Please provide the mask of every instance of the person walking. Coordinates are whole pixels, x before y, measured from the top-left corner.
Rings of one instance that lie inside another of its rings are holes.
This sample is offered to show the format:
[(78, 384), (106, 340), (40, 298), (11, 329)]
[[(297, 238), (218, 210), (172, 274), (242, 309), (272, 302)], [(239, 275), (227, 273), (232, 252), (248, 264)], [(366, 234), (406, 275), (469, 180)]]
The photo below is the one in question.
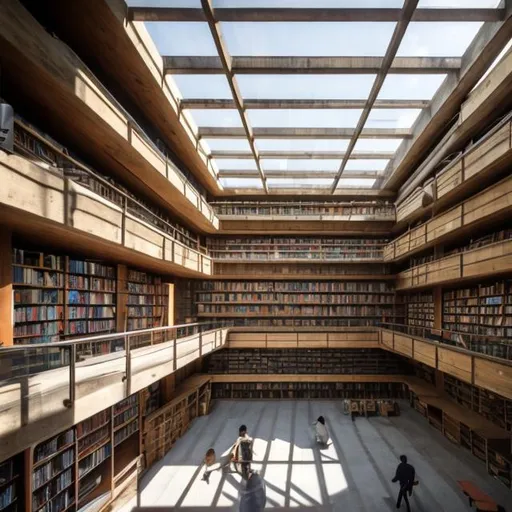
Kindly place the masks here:
[(319, 416), (316, 422), (314, 423), (317, 443), (327, 445), (329, 439), (329, 435), (325, 423), (325, 419), (323, 416)]
[(404, 455), (400, 455), (400, 461), (401, 461), (396, 470), (395, 476), (392, 480), (393, 484), (398, 481), (400, 485), (400, 488), (397, 500), (396, 508), (399, 509), (403, 498), (407, 507), (407, 512), (411, 512), (408, 496), (412, 494), (412, 489), (415, 484), (415, 468), (407, 462), (407, 457)]

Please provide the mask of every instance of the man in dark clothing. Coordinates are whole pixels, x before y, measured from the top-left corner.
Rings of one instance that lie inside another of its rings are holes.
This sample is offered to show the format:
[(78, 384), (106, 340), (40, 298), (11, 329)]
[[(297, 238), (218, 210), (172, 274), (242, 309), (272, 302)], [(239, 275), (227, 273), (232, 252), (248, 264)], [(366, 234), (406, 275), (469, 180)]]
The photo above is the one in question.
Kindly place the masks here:
[(411, 494), (413, 486), (415, 482), (415, 470), (413, 466), (407, 463), (407, 458), (404, 454), (399, 457), (401, 462), (397, 467), (395, 476), (392, 481), (393, 483), (398, 481), (400, 485), (400, 489), (397, 500), (396, 509), (400, 508), (403, 497), (407, 507), (407, 512), (410, 512), (410, 508), (407, 493)]

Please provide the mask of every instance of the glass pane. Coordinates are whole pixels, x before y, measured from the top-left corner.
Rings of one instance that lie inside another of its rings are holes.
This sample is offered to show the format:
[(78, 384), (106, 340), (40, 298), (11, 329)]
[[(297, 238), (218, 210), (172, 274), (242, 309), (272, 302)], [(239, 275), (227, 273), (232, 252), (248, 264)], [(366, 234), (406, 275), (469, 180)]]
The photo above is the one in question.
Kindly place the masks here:
[(390, 160), (378, 159), (349, 159), (345, 168), (345, 170), (354, 171), (368, 170), (373, 171), (380, 171), (385, 169), (389, 161)]
[(224, 159), (216, 158), (212, 160), (216, 165), (219, 170), (257, 170), (256, 162), (252, 159)]
[(226, 77), (222, 75), (172, 75), (172, 78), (179, 90), (182, 98), (187, 99), (232, 99), (232, 94)]
[[(222, 7), (239, 8), (272, 8), (276, 7), (281, 8), (349, 8), (369, 8), (376, 7), (401, 8), (403, 4), (403, 0), (377, 0), (277, 0), (213, 0), (213, 6), (218, 8)], [(188, 0), (191, 2), (200, 0)], [(147, 0), (150, 1), (157, 1), (155, 0)]]
[(362, 111), (355, 109), (335, 109), (331, 110), (311, 109), (283, 110), (273, 109), (263, 110), (256, 109), (247, 111), (249, 120), (252, 127), (269, 127), (306, 128), (311, 127), (320, 128), (331, 127), (338, 128), (342, 127), (352, 128), (356, 126)]
[(262, 183), (260, 179), (252, 178), (221, 178), (220, 181), (222, 185), (226, 188), (254, 188), (259, 189), (263, 188)]
[(249, 143), (246, 139), (237, 139), (233, 138), (225, 139), (213, 139), (207, 138), (200, 141), (205, 144), (208, 149), (215, 151), (251, 151)]
[(319, 75), (236, 75), (243, 98), (258, 99), (367, 99), (376, 75)]
[(198, 109), (189, 109), (185, 111), (189, 113), (197, 126), (202, 127), (243, 127), (238, 110), (228, 110), (230, 109), (222, 110)]
[(315, 139), (256, 139), (255, 141), (257, 149), (260, 151), (318, 151), (316, 152), (325, 151), (344, 151), (347, 149), (349, 141), (347, 140)]
[(372, 188), (376, 180), (374, 179), (367, 179), (345, 178), (340, 178), (337, 188), (339, 189), (348, 188)]
[(399, 56), (437, 56), (458, 57), (462, 56), (483, 24), (483, 22), (411, 22), (408, 27), (397, 54)]
[(414, 123), (421, 112), (421, 109), (372, 109), (364, 128), (410, 128)]
[(201, 0), (126, 0), (127, 5), (130, 7), (176, 7), (197, 8), (201, 8)]
[(396, 151), (399, 146), (402, 142), (402, 139), (358, 139), (355, 146), (354, 151)]
[(499, 6), (500, 0), (420, 0), (418, 4), (418, 8), (469, 8), (467, 9), (476, 8), (495, 8)]
[(341, 164), (341, 159), (332, 160), (328, 159), (315, 159), (317, 160), (310, 159), (306, 160), (294, 159), (261, 159), (261, 165), (263, 170), (269, 170), (284, 171), (288, 170), (293, 171), (337, 171)]
[(161, 55), (188, 56), (217, 56), (217, 51), (207, 22), (145, 22), (146, 27)]
[(291, 23), (279, 22), (226, 22), (221, 24), (228, 51), (233, 56), (241, 55), (246, 56), (383, 56), (389, 43), (395, 26), (393, 22), (380, 23), (360, 22), (356, 23), (344, 22), (325, 23), (321, 22), (295, 22)]
[(409, 75), (405, 74), (388, 74), (379, 93), (378, 99), (398, 99), (421, 100), (431, 100), (438, 89), (445, 79), (447, 75), (441, 74), (437, 75), (419, 74), (413, 74)]
[(307, 187), (322, 188), (326, 188), (333, 184), (333, 179), (311, 178), (312, 179), (304, 178), (291, 179), (283, 178), (285, 179), (277, 178), (271, 178), (267, 179), (268, 188), (303, 188)]

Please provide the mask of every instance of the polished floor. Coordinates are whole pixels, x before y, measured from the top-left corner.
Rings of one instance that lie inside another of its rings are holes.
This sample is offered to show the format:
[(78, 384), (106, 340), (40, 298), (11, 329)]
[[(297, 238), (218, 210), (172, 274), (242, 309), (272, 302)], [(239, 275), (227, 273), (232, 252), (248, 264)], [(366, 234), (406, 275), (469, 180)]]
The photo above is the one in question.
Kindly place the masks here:
[[(250, 434), (255, 438), (254, 459), (262, 462), (253, 465), (263, 475), (266, 485), (266, 508), (382, 512), (396, 510), (397, 484), (391, 482), (400, 454), (405, 453), (416, 469), (420, 485), (416, 487), (411, 502), (412, 512), (461, 512), (470, 510), (467, 501), (458, 489), (456, 480), (471, 480), (512, 512), (512, 494), (504, 485), (487, 475), (485, 466), (464, 450), (452, 444), (433, 428), (416, 412), (404, 403), (401, 417), (394, 418), (358, 418), (354, 423), (343, 414), (340, 402), (304, 401), (218, 401), (209, 416), (197, 419), (186, 434), (169, 453), (146, 474), (141, 483), (140, 506), (147, 510), (156, 506), (161, 510), (238, 510), (240, 476), (233, 473), (214, 472), (211, 476), (209, 485), (202, 480), (201, 460), (208, 448), (213, 446), (218, 453), (225, 452), (233, 442), (241, 423), (247, 424)], [(320, 450), (315, 444), (312, 423), (322, 413), (326, 418), (332, 442), (326, 449)], [(122, 509), (130, 511), (136, 503), (132, 501)]]

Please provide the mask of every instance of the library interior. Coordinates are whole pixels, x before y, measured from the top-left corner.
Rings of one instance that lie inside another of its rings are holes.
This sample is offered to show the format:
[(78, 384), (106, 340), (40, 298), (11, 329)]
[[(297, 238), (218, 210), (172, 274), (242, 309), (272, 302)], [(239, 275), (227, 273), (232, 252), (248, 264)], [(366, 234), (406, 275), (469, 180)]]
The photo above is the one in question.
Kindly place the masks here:
[(399, 509), (416, 512), (512, 511), (512, 0), (0, 0), (0, 512), (233, 511), (288, 510), (386, 512)]

